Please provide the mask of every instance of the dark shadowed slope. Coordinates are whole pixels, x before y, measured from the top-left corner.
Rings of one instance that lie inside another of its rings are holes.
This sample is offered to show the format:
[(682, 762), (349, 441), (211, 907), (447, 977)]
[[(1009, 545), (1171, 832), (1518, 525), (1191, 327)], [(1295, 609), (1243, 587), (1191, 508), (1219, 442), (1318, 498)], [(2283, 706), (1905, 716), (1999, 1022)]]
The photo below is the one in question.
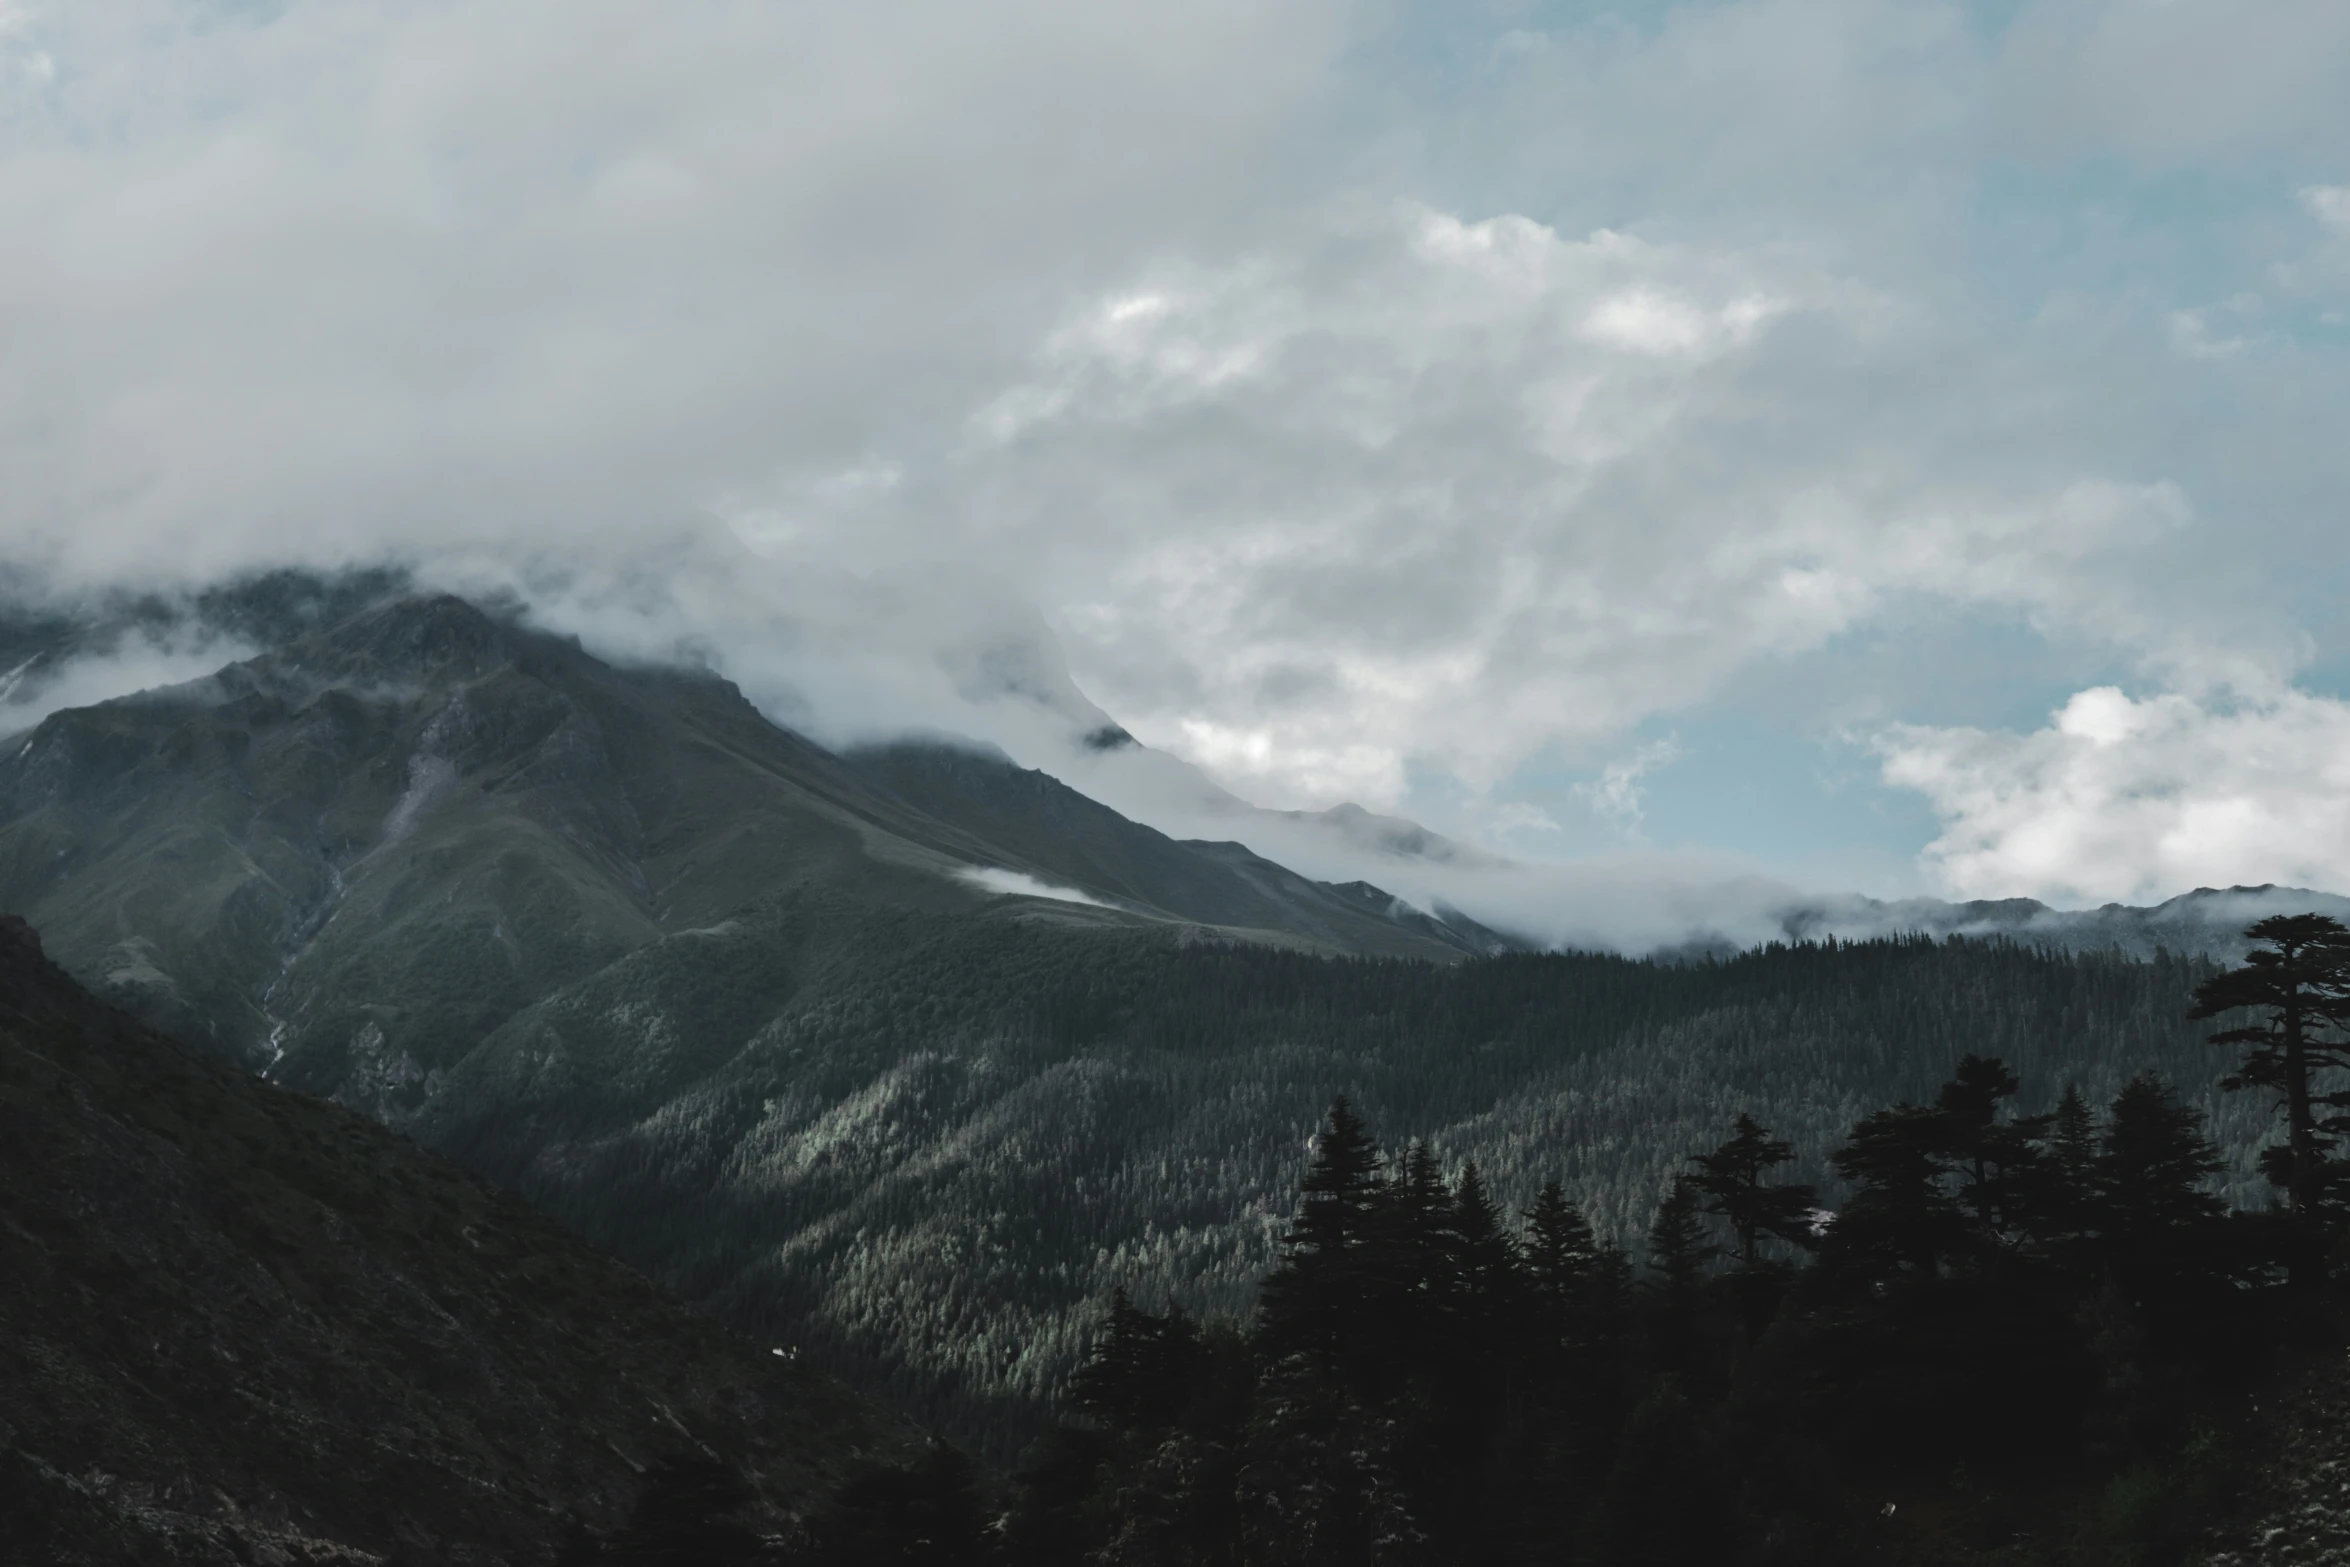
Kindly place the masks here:
[[(925, 769), (856, 767), (766, 720), (727, 682), (693, 671), (613, 668), (577, 647), (445, 597), (396, 600), (192, 684), (55, 714), (0, 754), (0, 898), (39, 923), (59, 961), (126, 1006), (217, 1053), (304, 1088), (392, 1114), (416, 1104), (467, 1049), (520, 1009), (666, 934), (709, 926), (752, 901), (798, 888), (830, 888), (877, 906), (1115, 926), (1204, 925), (1217, 935), (1336, 952), (1458, 958), (1483, 938), (1429, 921), (1371, 889), (1322, 887), (1228, 846), (1177, 844), (1034, 774), (932, 748)], [(1081, 891), (1094, 903), (1008, 896), (965, 879), (987, 869)], [(942, 771), (974, 781), (964, 790), (921, 786)]]
[(629, 1506), (640, 1466), (676, 1453), (713, 1453), (753, 1475), (771, 1527), (808, 1501), (859, 1451), (888, 1441), (860, 1405), (791, 1363), (722, 1332), (528, 1208), (355, 1114), (271, 1087), (187, 1050), (90, 997), (42, 957), (28, 926), (0, 916), (0, 1561), (16, 1562), (541, 1562), (567, 1512), (607, 1525)]

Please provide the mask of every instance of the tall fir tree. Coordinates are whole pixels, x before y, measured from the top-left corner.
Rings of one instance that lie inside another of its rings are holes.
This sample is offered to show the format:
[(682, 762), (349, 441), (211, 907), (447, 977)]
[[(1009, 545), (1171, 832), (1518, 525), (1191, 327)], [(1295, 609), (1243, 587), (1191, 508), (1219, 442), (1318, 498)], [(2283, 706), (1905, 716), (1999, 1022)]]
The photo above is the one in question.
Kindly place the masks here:
[(1880, 1276), (1904, 1272), (1932, 1278), (1963, 1239), (1963, 1215), (1942, 1184), (1951, 1142), (1948, 1118), (1939, 1111), (1903, 1103), (1865, 1116), (1831, 1158), (1836, 1169), (1855, 1187), (1830, 1229), (1830, 1249), (1840, 1264)]
[(1697, 1172), (1688, 1179), (1704, 1210), (1726, 1221), (1733, 1238), (1733, 1254), (1742, 1266), (1751, 1268), (1760, 1261), (1760, 1244), (1767, 1238), (1808, 1250), (1814, 1243), (1812, 1215), (1818, 1204), (1817, 1189), (1805, 1184), (1765, 1184), (1765, 1175), (1794, 1159), (1792, 1143), (1774, 1138), (1748, 1113), (1738, 1114), (1731, 1138), (1711, 1152), (1692, 1156)]
[(1450, 1207), (1451, 1273), (1462, 1298), (1461, 1325), (1472, 1333), (1492, 1335), (1508, 1331), (1516, 1320), (1521, 1290), (1520, 1259), (1514, 1242), (1503, 1224), (1500, 1211), (1487, 1190), (1476, 1162), (1467, 1161), (1455, 1186)]
[(2239, 1068), (2223, 1084), (2230, 1090), (2260, 1088), (2276, 1092), (2288, 1138), (2266, 1163), (2269, 1178), (2286, 1191), (2304, 1233), (2292, 1263), (2295, 1282), (2311, 1286), (2323, 1276), (2323, 1249), (2314, 1227), (2339, 1182), (2340, 1166), (2332, 1145), (2345, 1127), (2340, 1117), (2321, 1113), (2350, 1103), (2350, 1095), (2320, 1093), (2315, 1082), (2319, 1072), (2350, 1070), (2350, 1044), (2342, 1036), (2350, 1021), (2350, 929), (2331, 917), (2311, 913), (2268, 917), (2246, 929), (2248, 939), (2266, 944), (2249, 952), (2243, 964), (2207, 981), (2197, 989), (2191, 1018), (2208, 1020), (2239, 1009), (2259, 1014), (2258, 1021), (2212, 1034), (2211, 1041), (2240, 1050)]
[(1621, 1338), (1629, 1321), (1632, 1290), (1631, 1267), (1622, 1250), (1599, 1239), (1586, 1215), (1567, 1199), (1558, 1181), (1546, 1181), (1527, 1213), (1522, 1251), (1534, 1323), (1546, 1346), (1577, 1353), (1597, 1350)]
[(2095, 1166), (2099, 1243), (2119, 1274), (2141, 1291), (2179, 1284), (2210, 1266), (2213, 1239), (2226, 1210), (2222, 1201), (2209, 1190), (2209, 1179), (2223, 1167), (2204, 1129), (2202, 1113), (2181, 1101), (2171, 1087), (2154, 1073), (2143, 1073), (2126, 1085), (2114, 1100)]
[(2015, 1195), (2025, 1208), (2025, 1223), (2035, 1236), (2066, 1260), (2078, 1260), (2078, 1253), (2094, 1225), (2097, 1205), (2099, 1134), (2093, 1114), (2077, 1084), (2067, 1085), (2039, 1138), (2039, 1157)]
[(1649, 1298), (1658, 1347), (1674, 1369), (1687, 1369), (1693, 1352), (1700, 1307), (1711, 1264), (1721, 1253), (1705, 1233), (1701, 1194), (1686, 1176), (1676, 1176), (1655, 1214), (1648, 1234)]
[(1161, 1317), (1134, 1307), (1124, 1287), (1118, 1286), (1088, 1355), (1071, 1380), (1071, 1397), (1076, 1406), (1116, 1430), (1157, 1430), (1173, 1424), (1189, 1399), (1202, 1354), (1198, 1325), (1178, 1308)]
[(1364, 1325), (1364, 1292), (1379, 1234), (1384, 1196), (1379, 1149), (1363, 1122), (1343, 1096), (1334, 1101), (1302, 1184), (1299, 1206), (1284, 1242), (1282, 1255), (1259, 1291), (1259, 1324), (1264, 1343), (1277, 1354), (1303, 1354), (1313, 1358), (1325, 1373), (1334, 1373)]
[(1936, 1107), (1946, 1122), (1947, 1156), (1960, 1181), (1956, 1200), (1972, 1221), (1976, 1238), (1994, 1250), (2028, 1219), (2042, 1188), (2040, 1141), (2050, 1127), (2050, 1116), (2008, 1118), (2004, 1107), (2020, 1092), (2021, 1082), (1999, 1058), (1967, 1054), (1937, 1095)]

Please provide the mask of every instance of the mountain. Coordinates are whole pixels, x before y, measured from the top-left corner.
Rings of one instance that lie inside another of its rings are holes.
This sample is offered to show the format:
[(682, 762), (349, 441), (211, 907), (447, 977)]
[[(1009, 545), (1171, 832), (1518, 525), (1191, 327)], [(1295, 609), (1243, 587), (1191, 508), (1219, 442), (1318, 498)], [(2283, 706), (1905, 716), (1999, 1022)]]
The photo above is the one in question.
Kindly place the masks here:
[(1781, 921), (1789, 939), (1850, 938), (1909, 932), (1938, 936), (1999, 937), (2074, 951), (2117, 951), (2147, 958), (2161, 952), (2200, 954), (2235, 963), (2249, 947), (2244, 932), (2256, 921), (2276, 914), (2317, 912), (2350, 922), (2350, 898), (2316, 890), (2266, 885), (2222, 889), (2200, 888), (2144, 908), (2114, 903), (2088, 910), (2059, 910), (2029, 898), (1953, 902), (1930, 899), (1887, 901), (1856, 897), (1802, 901), (1784, 910)]
[[(1326, 949), (1385, 956), (1491, 955), (1515, 945), (1456, 912), (1423, 913), (1363, 880), (1336, 885), (1308, 880), (1234, 842), (1178, 841), (1135, 823), (1039, 771), (1021, 769), (999, 754), (931, 744), (900, 743), (850, 752), (848, 761), (877, 786), (941, 820), (953, 821), (992, 845), (1048, 870), (1059, 880), (1114, 896), (1121, 905), (1208, 927), (1287, 931), (1308, 937)], [(1439, 954), (1362, 922), (1367, 915), (1452, 951)], [(1388, 821), (1342, 807), (1336, 818)]]
[(376, 567), (326, 574), (292, 570), (270, 571), (181, 592), (105, 592), (70, 600), (0, 593), (0, 732), (24, 726), (25, 716), (72, 703), (56, 699), (81, 662), (140, 664), (172, 651), (199, 657), (204, 650), (265, 648), (294, 640), (408, 591), (411, 579), (399, 569)]
[(1153, 924), (1322, 952), (1455, 959), (1500, 943), (1472, 924), (1435, 921), (1368, 887), (1314, 884), (1231, 844), (1180, 844), (999, 758), (928, 744), (843, 759), (767, 721), (728, 682), (694, 670), (617, 668), (560, 639), (446, 596), (397, 598), (189, 684), (52, 714), (0, 756), (0, 901), (39, 922), (61, 962), (125, 1006), (223, 1055), (308, 1090), (391, 1111), (421, 1103), (439, 1074), (517, 1011), (667, 934), (713, 925), (754, 899), (820, 885), (881, 905), (1119, 928)]
[(861, 1454), (892, 1453), (906, 1440), (864, 1406), (794, 1361), (721, 1330), (514, 1198), (357, 1114), (280, 1090), (181, 1046), (89, 996), (44, 957), (29, 926), (0, 916), (0, 1304), (0, 1557), (23, 1563), (466, 1563), (544, 1562), (569, 1521), (605, 1528), (625, 1515), (645, 1470), (671, 1458), (715, 1458), (746, 1473), (758, 1491), (754, 1521), (780, 1531)]
[[(2171, 939), (2292, 894), (2213, 894), (2178, 911), (2107, 911), (2112, 940), (2037, 905), (1895, 905), (1823, 900), (1789, 915), (1795, 935), (1922, 928), (1973, 933), (1948, 943), (1909, 937), (1652, 960), (1518, 952), (1469, 921), (1420, 913), (1369, 885), (1312, 881), (1232, 843), (1175, 840), (982, 748), (913, 741), (835, 754), (771, 722), (707, 670), (626, 666), (452, 597), (398, 595), (187, 685), (54, 714), (0, 748), (0, 900), (36, 914), (62, 963), (129, 1008), (277, 1081), (361, 1109), (533, 1198), (587, 1236), (756, 1334), (783, 1335), (1005, 1458), (1032, 1433), (1113, 1285), (1211, 1310), (1245, 1305), (1291, 1204), (1300, 1149), (1334, 1093), (1354, 1095), (1392, 1148), (1418, 1137), (1480, 1165), (1509, 1204), (1555, 1175), (1612, 1235), (1637, 1237), (1670, 1175), (1744, 1110), (1795, 1141), (1814, 1179), (1859, 1110), (1930, 1092), (1969, 1050), (2007, 1057), (2039, 1108), (2072, 1080), (2098, 1099), (2152, 1067), (2215, 1115), (2235, 1189), (2252, 1192), (2266, 1106), (2217, 1091), (2224, 1064), (2183, 1016), (2208, 961)], [(1350, 816), (1327, 826), (1412, 843), (1407, 825)]]

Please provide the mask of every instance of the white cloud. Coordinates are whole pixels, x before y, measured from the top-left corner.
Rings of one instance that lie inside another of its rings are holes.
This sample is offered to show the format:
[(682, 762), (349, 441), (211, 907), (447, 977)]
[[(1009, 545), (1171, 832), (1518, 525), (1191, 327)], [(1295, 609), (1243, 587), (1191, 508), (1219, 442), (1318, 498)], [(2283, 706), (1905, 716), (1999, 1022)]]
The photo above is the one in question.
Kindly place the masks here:
[(1105, 908), (1113, 905), (1075, 888), (1046, 882), (1026, 874), (1002, 868), (989, 867), (967, 869), (957, 873), (959, 879), (988, 892), (999, 895), (1030, 897)]
[(52, 713), (108, 700), (128, 693), (195, 681), (255, 651), (242, 643), (223, 638), (151, 636), (132, 633), (103, 650), (36, 668), (33, 658), (0, 673), (0, 736), (29, 730)]
[(2350, 237), (2350, 186), (2309, 185), (2301, 188), (2297, 194), (2306, 211), (2328, 229), (2339, 235)]
[[(647, 656), (698, 647), (782, 717), (843, 740), (906, 727), (978, 732), (1039, 763), (1102, 710), (1275, 803), (1393, 802), (1431, 772), (1466, 785), (1468, 819), (1505, 820), (1478, 791), (1537, 754), (1598, 771), (1583, 800), (1637, 810), (1637, 778), (1604, 771), (1638, 727), (1902, 627), (1919, 604), (1984, 611), (2216, 713), (2224, 690), (2273, 692), (2339, 633), (2342, 355), (2292, 336), (2291, 304), (2341, 275), (2299, 253), (2343, 222), (2341, 173), (2311, 159), (2350, 142), (2350, 12), (2333, 0), (2027, 0), (1998, 20), (1906, 0), (1729, 0), (1425, 49), (1381, 27), (1486, 27), (1484, 8), (894, 0), (867, 6), (546, 0), (190, 7), (175, 0), (0, 5), (0, 231), (0, 494), (0, 554), (68, 583), (396, 553), (425, 558), (440, 579), (516, 586), (551, 621)], [(1887, 674), (1870, 711), (1936, 719)], [(1933, 797), (1966, 806), (1965, 753)], [(2173, 207), (2208, 190), (2227, 222)]]
[(2111, 686), (2077, 692), (2042, 729), (2025, 734), (1901, 726), (1878, 741), (1887, 782), (1924, 792), (1946, 825), (1925, 856), (1948, 890), (1960, 896), (2034, 895), (2065, 902), (2144, 901), (2202, 886), (2279, 884), (2328, 888), (2350, 887), (2350, 702), (2291, 690), (2225, 704), (2167, 692), (2135, 698)]
[(1596, 780), (1576, 785), (1571, 793), (1621, 833), (1637, 837), (1643, 818), (1644, 781), (1650, 772), (1671, 764), (1683, 754), (1677, 742), (1669, 738), (1652, 741), (1635, 748), (1629, 755), (1607, 762)]
[[(1417, 765), (1490, 782), (1545, 747), (1591, 752), (1644, 718), (1705, 698), (1738, 669), (1821, 646), (1910, 594), (2005, 606), (2181, 666), (2238, 659), (2121, 565), (2188, 526), (2189, 504), (2174, 485), (2081, 473), (2060, 477), (2018, 447), (2007, 399), (2031, 394), (1916, 314), (1791, 253), (1661, 244), (1606, 230), (1578, 240), (1517, 216), (1480, 221), (1411, 208), (1330, 213), (1279, 251), (1163, 271), (1112, 293), (1046, 339), (1030, 377), (991, 400), (948, 479), (903, 498), (927, 518), (955, 514), (1048, 586), (1079, 684), (1139, 734), (1278, 804), (1393, 803)], [(1889, 421), (1868, 408), (1871, 378), (1935, 352), (1951, 356), (1947, 382)]]
[(887, 0), (867, 6), (530, 0), (187, 7), (173, 0), (94, 0), (19, 12), (0, 49), (52, 57), (57, 80), (39, 93), (0, 86), (0, 228), (22, 239), (0, 251), (0, 541), (73, 577), (162, 576), (264, 560), (485, 546), (574, 558), (724, 502), (887, 462), (964, 413), (1068, 297), (1128, 271), (1173, 229), (1213, 238), (1288, 194), (1258, 149), (1314, 110), (1338, 31), (1336, 0), (1268, 9), (1230, 1), (1110, 11), (1065, 0)]

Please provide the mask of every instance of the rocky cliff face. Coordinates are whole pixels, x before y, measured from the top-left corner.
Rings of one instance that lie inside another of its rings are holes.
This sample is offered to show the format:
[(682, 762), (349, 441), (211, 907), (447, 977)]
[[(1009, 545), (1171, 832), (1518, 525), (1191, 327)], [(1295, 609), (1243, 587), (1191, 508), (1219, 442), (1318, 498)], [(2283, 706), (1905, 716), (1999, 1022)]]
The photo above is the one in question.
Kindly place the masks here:
[(8, 1562), (526, 1563), (546, 1560), (566, 1519), (607, 1527), (630, 1506), (642, 1470), (667, 1457), (716, 1456), (748, 1473), (759, 1492), (758, 1521), (778, 1531), (859, 1455), (890, 1444), (862, 1404), (783, 1357), (721, 1331), (527, 1207), (355, 1113), (270, 1086), (188, 1050), (88, 996), (47, 959), (23, 921), (0, 916), (0, 1543)]

